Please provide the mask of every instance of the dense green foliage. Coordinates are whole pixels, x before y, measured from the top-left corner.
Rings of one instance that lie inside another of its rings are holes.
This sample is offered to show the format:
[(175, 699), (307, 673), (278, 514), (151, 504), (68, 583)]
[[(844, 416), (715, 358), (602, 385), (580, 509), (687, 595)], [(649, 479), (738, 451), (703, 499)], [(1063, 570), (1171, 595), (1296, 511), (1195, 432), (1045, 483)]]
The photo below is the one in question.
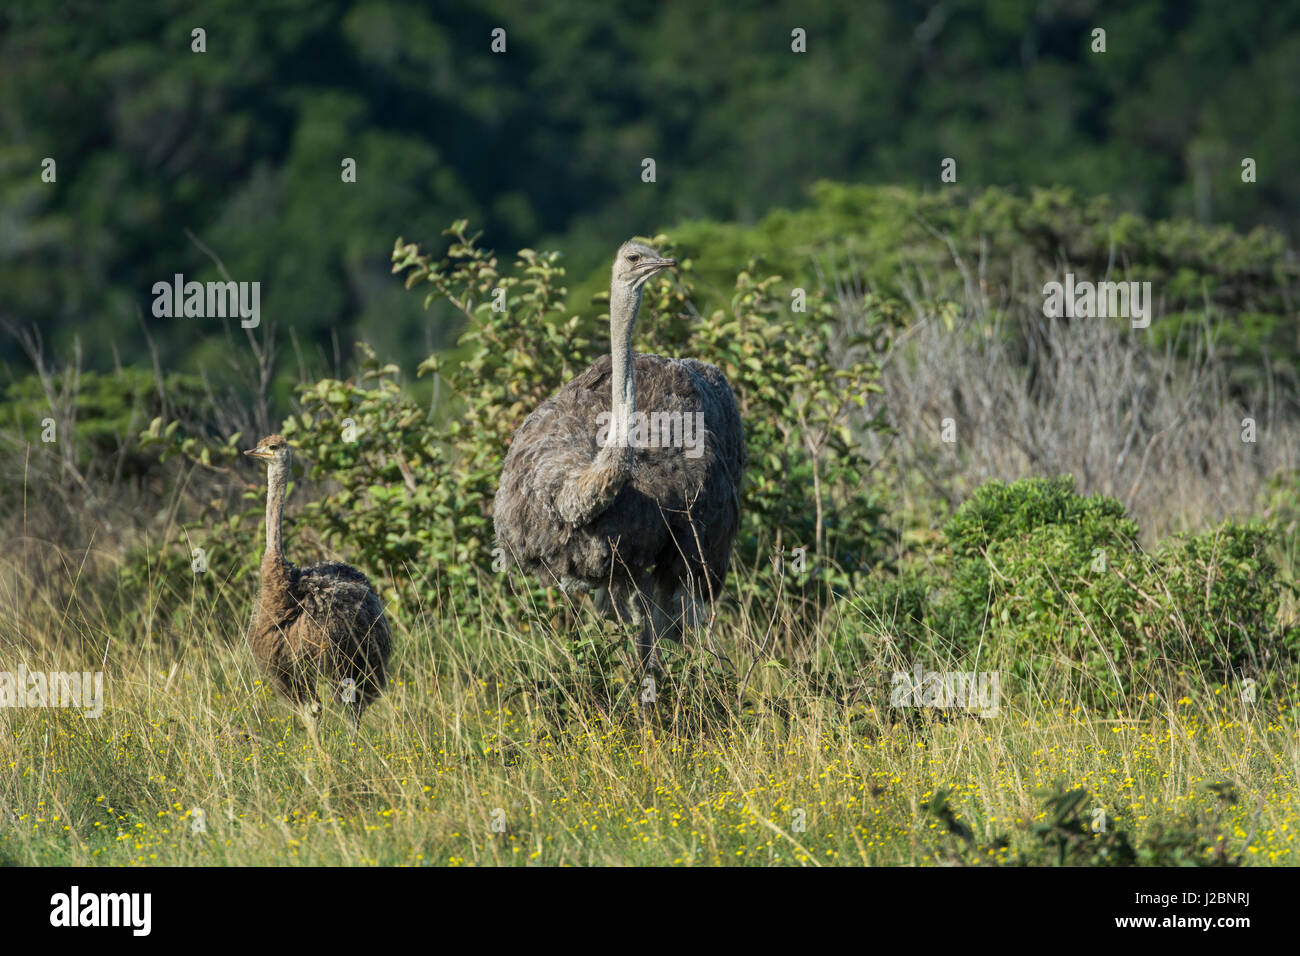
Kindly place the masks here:
[[(941, 6), (779, 2), (710, 8), (639, 0), (617, 5), (499, 0), (283, 0), (262, 4), (157, 0), (123, 6), (70, 1), (6, 4), (0, 18), (0, 217), (7, 240), (0, 246), (1, 309), (17, 322), (39, 324), (61, 350), (79, 330), (94, 362), (108, 364), (113, 343), (127, 362), (143, 357), (139, 311), (171, 367), (222, 366), (220, 327), (213, 320), (157, 320), (150, 313), (150, 286), (179, 272), (200, 280), (217, 279), (217, 266), (185, 229), (219, 256), (236, 280), (262, 281), (264, 316), (324, 367), (338, 342), (366, 339), (387, 362), (451, 343), (455, 312), (440, 309), (432, 324), (385, 280), (385, 249), (396, 232), (430, 244), (441, 224), (464, 214), (483, 224), (497, 249), (536, 243), (567, 250), (572, 277), (586, 275), (626, 235), (702, 218), (753, 224), (772, 208), (797, 206), (817, 179), (940, 187), (939, 162), (954, 157), (961, 187), (1058, 185), (1115, 197), (1117, 210), (1293, 230), (1300, 207), (1295, 65), (1300, 59), (1300, 10), (1289, 4), (1158, 1), (1123, 4), (948, 3)], [(1058, 220), (1042, 238), (1049, 252), (1096, 238)], [(1258, 161), (1258, 183), (1240, 182), (1243, 156)], [(807, 53), (791, 53), (791, 30), (807, 30)], [(1091, 31), (1107, 29), (1107, 52), (1091, 52)], [(507, 52), (491, 52), (491, 30), (506, 29)], [(358, 161), (356, 183), (340, 180), (344, 157)], [(45, 157), (57, 160), (57, 182), (40, 180)], [(206, 29), (206, 53), (191, 52), (193, 29)], [(658, 163), (653, 185), (640, 180), (645, 157)], [(781, 253), (797, 257), (800, 243), (782, 239)], [(719, 266), (732, 276), (748, 255)], [(674, 233), (694, 251), (691, 232)]]
[[(1184, 219), (1150, 219), (1125, 211), (1107, 197), (1083, 197), (1061, 188), (1033, 190), (1027, 197), (999, 188), (973, 192), (958, 188), (932, 193), (891, 186), (847, 185), (823, 181), (813, 186), (806, 208), (774, 211), (754, 225), (700, 221), (686, 223), (673, 232), (683, 250), (699, 258), (702, 277), (715, 288), (728, 270), (752, 258), (789, 278), (791, 284), (870, 290), (887, 300), (917, 297), (938, 311), (945, 302), (979, 308), (994, 316), (1012, 312), (1017, 306), (1041, 314), (1043, 284), (1071, 270), (1080, 279), (1118, 278), (1150, 282), (1161, 307), (1145, 336), (1155, 348), (1184, 341), (1179, 332), (1220, 314), (1233, 317), (1220, 328), (1217, 346), (1226, 372), (1240, 387), (1258, 383), (1265, 368), (1292, 384), (1300, 380), (1300, 341), (1294, 332), (1300, 319), (1300, 268), (1281, 233), (1262, 227), (1245, 234)], [(600, 276), (594, 275), (582, 288), (594, 287)]]
[[(1148, 555), (1137, 544), (1138, 527), (1114, 498), (1077, 495), (1070, 477), (987, 483), (978, 489), (943, 528), (948, 562), (944, 571), (905, 574), (880, 584), (867, 601), (873, 613), (898, 629), (906, 655), (928, 662), (1001, 673), (1001, 680), (1053, 697), (1062, 695), (1106, 708), (1135, 708), (1146, 689), (1181, 670), (1225, 685), (1262, 676), (1272, 666), (1293, 667), (1300, 635), (1279, 625), (1278, 611), (1285, 585), (1273, 556), (1274, 533), (1268, 526), (1227, 524), (1202, 534), (1175, 536)], [(859, 661), (864, 649), (849, 644), (840, 653)]]
[[(29, 500), (49, 501), (57, 492), (75, 513), (114, 494), (111, 489), (127, 488), (156, 494), (166, 483), (156, 455), (137, 441), (139, 432), (155, 417), (201, 421), (209, 417), (208, 396), (197, 377), (178, 373), (163, 376), (130, 366), (105, 373), (67, 368), (43, 377), (33, 373), (14, 380), (0, 390), (0, 431), (18, 453), (9, 455), (0, 467), (0, 510), (7, 514), (21, 514)], [(77, 529), (65, 522), (55, 536), (70, 542)]]

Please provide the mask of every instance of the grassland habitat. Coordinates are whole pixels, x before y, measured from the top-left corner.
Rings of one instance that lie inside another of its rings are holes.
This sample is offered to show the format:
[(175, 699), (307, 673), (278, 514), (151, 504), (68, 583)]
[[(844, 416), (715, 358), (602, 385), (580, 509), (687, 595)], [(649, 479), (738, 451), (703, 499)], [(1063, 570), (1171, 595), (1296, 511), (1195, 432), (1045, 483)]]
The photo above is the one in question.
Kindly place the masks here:
[[(24, 867), (431, 866), (1271, 867), (1300, 865), (1300, 339), (1298, 13), (1282, 4), (1046, 3), (622, 5), (392, 2), (155, 3), (106, 10), (80, 1), (6, 7), (0, 22), (0, 863)], [(589, 416), (633, 411), (683, 413), (621, 445), (593, 434)]]

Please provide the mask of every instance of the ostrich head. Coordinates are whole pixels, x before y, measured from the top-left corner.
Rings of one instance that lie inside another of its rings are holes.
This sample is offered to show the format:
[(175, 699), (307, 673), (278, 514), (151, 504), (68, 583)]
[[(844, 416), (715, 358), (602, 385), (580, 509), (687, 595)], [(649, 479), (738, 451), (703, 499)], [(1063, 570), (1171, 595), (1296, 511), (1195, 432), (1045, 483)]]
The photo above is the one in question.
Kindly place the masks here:
[(649, 278), (665, 269), (675, 267), (677, 263), (675, 259), (664, 258), (653, 248), (631, 239), (620, 247), (614, 261), (611, 281), (614, 289), (622, 289), (629, 292), (638, 292), (642, 286)]
[(288, 442), (281, 435), (273, 434), (262, 439), (255, 448), (245, 451), (245, 455), (269, 463), (269, 472), (283, 474), (287, 473), (291, 459), (291, 454)]

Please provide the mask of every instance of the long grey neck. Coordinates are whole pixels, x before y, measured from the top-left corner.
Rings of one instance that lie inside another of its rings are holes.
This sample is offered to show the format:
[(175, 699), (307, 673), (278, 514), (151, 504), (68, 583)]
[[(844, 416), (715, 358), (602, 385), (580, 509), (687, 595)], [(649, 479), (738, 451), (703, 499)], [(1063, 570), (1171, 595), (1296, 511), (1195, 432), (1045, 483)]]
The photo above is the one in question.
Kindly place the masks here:
[(268, 494), (266, 512), (266, 553), (263, 561), (273, 561), (283, 565), (287, 563), (283, 550), (282, 537), (282, 524), (284, 501), (287, 483), (287, 469), (274, 463), (268, 470)]
[(611, 290), (611, 335), (613, 428), (611, 432), (619, 447), (627, 447), (631, 424), (636, 408), (632, 345), (632, 337), (641, 299), (641, 288), (630, 290), (623, 286), (613, 286)]

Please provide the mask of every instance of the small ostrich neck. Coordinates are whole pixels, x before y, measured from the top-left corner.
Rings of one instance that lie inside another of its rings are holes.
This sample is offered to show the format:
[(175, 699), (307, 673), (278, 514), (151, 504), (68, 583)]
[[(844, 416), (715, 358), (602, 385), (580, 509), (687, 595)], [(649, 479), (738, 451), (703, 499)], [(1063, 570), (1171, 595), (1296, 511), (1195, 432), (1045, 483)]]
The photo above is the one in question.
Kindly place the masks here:
[(287, 481), (287, 476), (284, 468), (274, 465), (268, 471), (268, 495), (266, 513), (266, 552), (262, 563), (276, 565), (282, 567), (287, 565), (282, 542), (282, 524), (284, 503)]
[(618, 440), (618, 447), (627, 447), (630, 427), (636, 406), (635, 393), (635, 381), (632, 352), (632, 338), (641, 298), (641, 289), (629, 290), (621, 286), (611, 288), (612, 409), (614, 425), (614, 435)]

